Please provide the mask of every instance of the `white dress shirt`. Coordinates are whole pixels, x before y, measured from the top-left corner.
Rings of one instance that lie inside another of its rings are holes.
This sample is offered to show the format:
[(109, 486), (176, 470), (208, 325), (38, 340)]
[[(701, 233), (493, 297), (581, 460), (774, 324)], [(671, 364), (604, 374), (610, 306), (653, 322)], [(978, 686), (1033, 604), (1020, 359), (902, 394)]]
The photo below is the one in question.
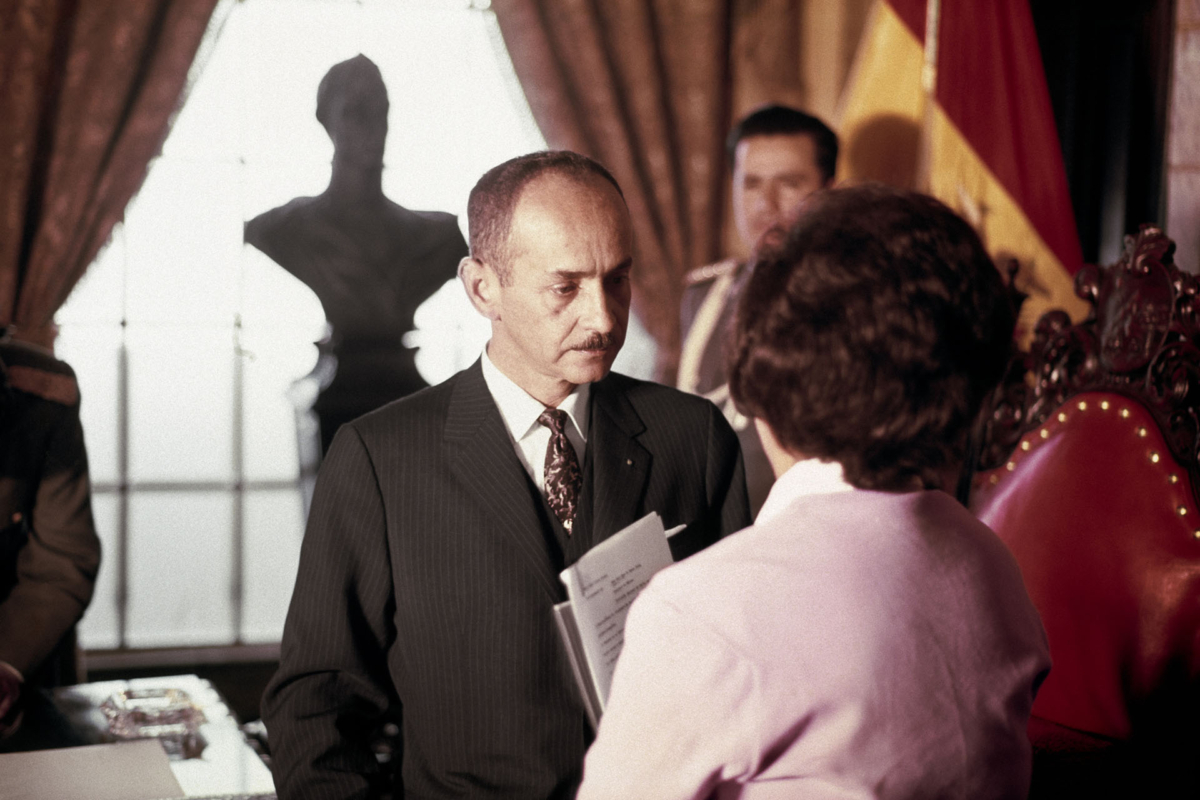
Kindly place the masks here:
[[(499, 410), (509, 436), (518, 457), (540, 492), (545, 493), (545, 460), (550, 438), (550, 429), (538, 422), (538, 418), (547, 407), (531, 396), (496, 367), (489, 357), (485, 348), (482, 357), (482, 369), (484, 380)], [(582, 471), (588, 431), (589, 415), (590, 383), (575, 388), (556, 408), (566, 412), (570, 424), (565, 426), (565, 433), (575, 451)]]

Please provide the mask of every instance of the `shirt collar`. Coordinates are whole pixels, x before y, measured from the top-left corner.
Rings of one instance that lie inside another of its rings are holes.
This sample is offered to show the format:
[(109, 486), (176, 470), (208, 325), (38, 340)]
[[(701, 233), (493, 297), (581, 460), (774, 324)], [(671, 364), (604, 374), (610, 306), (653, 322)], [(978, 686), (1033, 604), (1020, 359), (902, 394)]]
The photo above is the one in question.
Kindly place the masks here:
[(759, 523), (767, 521), (781, 515), (792, 502), (801, 497), (818, 494), (830, 494), (856, 490), (844, 480), (842, 464), (835, 462), (827, 462), (812, 458), (797, 462), (778, 478), (771, 488), (768, 496), (755, 521)]
[[(485, 345), (481, 360), (484, 380), (514, 441), (520, 441), (538, 424), (537, 420), (546, 407), (514, 382), (491, 362)], [(590, 384), (584, 384), (576, 387), (557, 407), (566, 413), (583, 441), (587, 441), (589, 416)]]

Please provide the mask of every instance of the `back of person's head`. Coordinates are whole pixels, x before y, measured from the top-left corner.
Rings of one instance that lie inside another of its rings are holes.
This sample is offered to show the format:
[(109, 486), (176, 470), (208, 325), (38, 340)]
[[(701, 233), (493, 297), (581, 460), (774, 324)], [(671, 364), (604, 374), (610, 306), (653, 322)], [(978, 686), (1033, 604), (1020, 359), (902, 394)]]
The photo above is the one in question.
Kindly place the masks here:
[(1015, 319), (1008, 292), (973, 228), (940, 202), (922, 194), (869, 185), (821, 192), (779, 245), (761, 253), (739, 303), (731, 360), (730, 390), (740, 412), (764, 420), (784, 448), (797, 455), (842, 463), (846, 480), (859, 488), (892, 491), (942, 487), (945, 471), (958, 468), (966, 456), (969, 431), (985, 398), (1000, 379), (1009, 356)]
[(742, 140), (757, 136), (782, 135), (806, 135), (811, 137), (815, 146), (817, 165), (825, 181), (830, 181), (835, 173), (839, 146), (837, 135), (819, 118), (790, 107), (776, 104), (759, 108), (742, 118), (731, 130), (726, 141), (727, 154), (730, 164), (734, 163), (737, 147)]
[(491, 264), (503, 281), (508, 281), (508, 255), (505, 249), (513, 215), (523, 190), (533, 180), (545, 174), (555, 173), (580, 182), (585, 182), (599, 178), (611, 184), (623, 199), (623, 194), (617, 181), (603, 165), (588, 157), (568, 150), (551, 150), (536, 152), (511, 159), (487, 171), (471, 190), (468, 200), (469, 245), (471, 257), (483, 262)]
[(318, 86), (316, 116), (321, 125), (329, 130), (335, 103), (344, 101), (355, 94), (363, 94), (382, 99), (383, 107), (387, 107), (387, 90), (378, 66), (366, 56), (359, 54), (350, 59), (337, 63), (328, 70)]

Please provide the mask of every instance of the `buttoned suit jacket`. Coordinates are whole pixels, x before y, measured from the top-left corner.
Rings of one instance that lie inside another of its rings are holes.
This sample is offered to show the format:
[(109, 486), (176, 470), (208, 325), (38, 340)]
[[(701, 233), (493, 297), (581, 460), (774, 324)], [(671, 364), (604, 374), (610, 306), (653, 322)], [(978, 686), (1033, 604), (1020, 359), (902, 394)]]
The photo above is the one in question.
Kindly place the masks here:
[(521, 464), (477, 363), (444, 383), (393, 403), (341, 428), (321, 469), (283, 639), (281, 664), (263, 699), (279, 797), (363, 797), (376, 763), (365, 738), (385, 709), (402, 707), (404, 797), (571, 797), (577, 785), (591, 732), (552, 618), (552, 605), (566, 598), (557, 573), (593, 545), (649, 512), (658, 510), (667, 526), (689, 525), (671, 541), (674, 555), (682, 557), (750, 523), (742, 466), (735, 434), (712, 403), (663, 386), (612, 374), (592, 386), (591, 417), (575, 531), (567, 538)]

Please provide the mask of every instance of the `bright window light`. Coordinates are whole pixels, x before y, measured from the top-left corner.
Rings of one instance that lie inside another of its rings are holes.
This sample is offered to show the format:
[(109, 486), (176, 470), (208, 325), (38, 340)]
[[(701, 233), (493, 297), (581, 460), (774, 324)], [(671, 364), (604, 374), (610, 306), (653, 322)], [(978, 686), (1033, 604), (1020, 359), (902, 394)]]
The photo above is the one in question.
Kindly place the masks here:
[[(244, 221), (299, 196), (319, 194), (328, 183), (333, 146), (314, 116), (317, 86), (330, 66), (362, 52), (380, 67), (391, 100), (383, 191), (406, 208), (455, 212), (464, 228), (467, 193), (484, 170), (513, 156), (545, 147), (511, 70), (492, 12), (481, 4), (443, 0), (246, 0), (222, 4), (214, 18), (212, 46), (202, 54), (190, 93), (162, 152), (114, 236), (57, 316), (61, 331), (56, 350), (79, 374), (85, 432), (95, 486), (94, 505), (105, 554), (95, 598), (79, 630), (85, 648), (199, 646), (278, 641), (295, 574), (303, 523), (294, 414), (286, 390), (313, 366), (325, 323), (318, 300), (305, 286), (241, 239)], [(422, 325), (453, 334), (416, 335), (428, 379), (439, 379), (476, 358), (488, 330), (452, 284), (421, 315)]]

